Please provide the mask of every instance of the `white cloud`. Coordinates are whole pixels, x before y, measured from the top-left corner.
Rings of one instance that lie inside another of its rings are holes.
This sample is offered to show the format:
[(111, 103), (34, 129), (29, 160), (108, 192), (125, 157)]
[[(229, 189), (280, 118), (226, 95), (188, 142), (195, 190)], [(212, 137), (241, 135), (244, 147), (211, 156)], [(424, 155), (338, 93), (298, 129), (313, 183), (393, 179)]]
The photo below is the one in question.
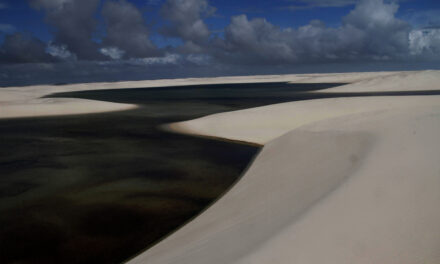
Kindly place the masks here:
[(116, 47), (103, 47), (105, 48), (101, 48), (100, 51), (101, 53), (109, 57), (114, 60), (118, 60), (120, 59), (124, 56), (125, 52), (125, 51), (120, 49)]
[[(36, 51), (42, 60), (48, 60), (41, 53), (65, 60), (75, 59), (89, 61), (101, 61), (105, 64), (116, 64), (143, 67), (150, 64), (152, 68), (161, 68), (163, 64), (175, 68), (202, 65), (240, 65), (270, 67), (277, 65), (294, 65), (328, 63), (358, 63), (382, 61), (400, 62), (421, 59), (440, 58), (440, 34), (437, 30), (425, 31), (415, 30), (405, 21), (396, 16), (399, 6), (397, 0), (296, 0), (289, 3), (309, 7), (322, 7), (355, 5), (336, 28), (327, 26), (321, 21), (315, 20), (301, 27), (282, 28), (263, 18), (248, 18), (245, 14), (232, 17), (229, 25), (222, 30), (223, 34), (214, 35), (205, 22), (206, 18), (214, 14), (215, 10), (207, 0), (162, 0), (164, 4), (160, 12), (164, 18), (162, 37), (171, 37), (178, 38), (175, 45), (159, 48), (150, 40), (150, 31), (159, 28), (149, 26), (145, 20), (143, 11), (127, 0), (30, 0), (34, 5), (38, 5), (47, 12), (46, 21), (55, 28), (53, 44), (40, 43)], [(96, 13), (101, 7), (103, 22), (106, 27), (100, 41), (95, 41), (96, 31)], [(30, 59), (26, 58), (6, 56), (17, 44), (3, 47), (3, 60), (7, 62), (26, 61), (34, 61), (34, 56)], [(431, 24), (437, 22), (434, 12), (424, 15)], [(28, 50), (27, 41), (17, 41)], [(158, 34), (151, 33), (156, 39)]]
[(190, 54), (186, 56), (186, 59), (187, 61), (197, 65), (209, 65), (212, 59), (211, 56), (204, 54)]
[(161, 57), (157, 57), (141, 58), (131, 59), (130, 62), (137, 65), (159, 65), (178, 64), (178, 63), (181, 58), (181, 56), (177, 54), (166, 54), (165, 56)]
[(46, 52), (54, 57), (59, 58), (63, 60), (72, 60), (76, 61), (77, 59), (76, 55), (70, 52), (66, 46), (64, 45), (56, 45), (52, 43), (49, 43), (46, 49)]
[(354, 25), (361, 28), (370, 28), (381, 27), (404, 22), (395, 18), (395, 15), (399, 8), (399, 5), (395, 3), (386, 4), (383, 0), (361, 0), (356, 6), (344, 19), (344, 22)]
[(210, 32), (207, 25), (204, 23), (203, 18), (206, 17), (211, 16), (215, 13), (216, 9), (209, 5), (208, 1), (204, 0), (168, 0), (163, 6), (161, 12), (164, 17), (171, 22), (170, 25), (163, 30), (166, 35), (173, 37), (178, 37), (186, 41), (191, 41), (195, 43), (202, 43), (208, 40), (211, 33)]
[(432, 28), (430, 29), (420, 29), (411, 31), (409, 35), (409, 39), (410, 51), (412, 55), (419, 55), (424, 53), (440, 55), (440, 28)]
[(388, 3), (383, 0), (361, 0), (349, 14), (343, 18), (342, 26), (335, 28), (326, 26), (323, 22), (316, 20), (312, 21), (307, 25), (297, 28), (281, 28), (272, 24), (263, 18), (248, 19), (245, 15), (233, 17), (230, 24), (226, 27), (224, 37), (215, 39), (216, 57), (226, 62), (253, 64), (257, 63), (270, 64), (285, 64), (305, 62), (314, 63), (329, 61), (381, 61), (408, 57), (408, 36), (410, 29), (409, 24), (395, 17), (398, 7), (397, 3)]

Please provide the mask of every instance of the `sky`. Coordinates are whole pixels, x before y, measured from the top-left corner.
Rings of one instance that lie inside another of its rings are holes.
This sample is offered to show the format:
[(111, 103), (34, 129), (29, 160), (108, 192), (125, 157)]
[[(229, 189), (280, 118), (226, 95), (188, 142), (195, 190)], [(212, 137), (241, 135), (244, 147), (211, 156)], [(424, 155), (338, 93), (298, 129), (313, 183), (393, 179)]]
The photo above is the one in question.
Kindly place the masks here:
[(436, 0), (221, 0), (0, 0), (0, 86), (25, 85), (44, 83), (67, 83), (234, 75), (400, 70), (440, 69), (440, 1)]

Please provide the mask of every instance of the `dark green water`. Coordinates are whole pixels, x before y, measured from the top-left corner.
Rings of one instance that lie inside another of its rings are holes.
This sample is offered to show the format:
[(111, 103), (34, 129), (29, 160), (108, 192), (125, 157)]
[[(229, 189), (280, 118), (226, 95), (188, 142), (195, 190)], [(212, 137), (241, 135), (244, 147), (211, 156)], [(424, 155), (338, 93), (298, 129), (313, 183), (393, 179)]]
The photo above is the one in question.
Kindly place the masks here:
[(111, 113), (39, 118), (0, 120), (0, 263), (119, 263), (149, 247), (199, 213), (216, 199), (236, 181), (258, 150), (257, 147), (180, 135), (161, 131), (156, 127), (165, 123), (191, 119), (210, 114), (287, 101), (309, 99), (310, 95), (304, 92), (339, 85), (335, 84), (308, 84), (296, 85), (281, 83), (261, 83), (175, 87), (155, 89), (134, 89), (79, 92), (51, 95), (55, 97), (71, 97), (140, 104), (140, 109)]

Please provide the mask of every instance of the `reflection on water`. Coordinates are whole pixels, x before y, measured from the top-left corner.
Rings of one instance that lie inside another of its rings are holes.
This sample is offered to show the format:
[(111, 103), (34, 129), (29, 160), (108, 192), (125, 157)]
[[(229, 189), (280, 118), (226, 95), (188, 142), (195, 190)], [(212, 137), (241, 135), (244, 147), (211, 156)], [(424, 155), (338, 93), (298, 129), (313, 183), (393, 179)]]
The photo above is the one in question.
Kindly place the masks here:
[(120, 102), (142, 104), (140, 109), (111, 113), (56, 117), (0, 120), (0, 263), (118, 263), (150, 246), (161, 238), (193, 217), (216, 199), (234, 183), (258, 150), (256, 147), (191, 137), (159, 131), (158, 125), (165, 123), (190, 119), (214, 113), (306, 98), (303, 91), (327, 88), (336, 84), (308, 84), (296, 85), (281, 83), (191, 86), (170, 88), (91, 91), (52, 95), (60, 97), (75, 97)]

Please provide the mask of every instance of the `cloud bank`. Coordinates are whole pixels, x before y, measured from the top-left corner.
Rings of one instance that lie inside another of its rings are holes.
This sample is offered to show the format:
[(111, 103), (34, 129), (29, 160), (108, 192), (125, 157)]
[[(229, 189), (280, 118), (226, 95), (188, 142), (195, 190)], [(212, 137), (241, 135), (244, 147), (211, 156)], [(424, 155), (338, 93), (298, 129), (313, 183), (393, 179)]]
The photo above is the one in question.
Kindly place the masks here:
[[(249, 18), (244, 14), (231, 17), (229, 23), (220, 35), (214, 34), (207, 24), (206, 19), (216, 14), (216, 9), (206, 0), (165, 0), (160, 9), (160, 15), (163, 23), (155, 27), (145, 22), (145, 13), (127, 0), (41, 0), (29, 0), (30, 6), (44, 13), (46, 23), (53, 28), (53, 40), (47, 43), (26, 34), (17, 32), (7, 33), (4, 41), (0, 47), (0, 62), (4, 70), (8, 67), (16, 69), (23, 63), (34, 63), (36, 72), (48, 72), (47, 76), (52, 76), (46, 64), (63, 64), (62, 68), (82, 66), (98, 76), (109, 74), (120, 77), (125, 71), (124, 67), (146, 76), (161, 69), (172, 77), (170, 69), (181, 73), (201, 72), (199, 67), (209, 67), (212, 72), (202, 71), (208, 75), (224, 74), (230, 72), (223, 69), (234, 69), (237, 74), (245, 74), (241, 69), (260, 69), (264, 73), (271, 69), (303, 67), (308, 65), (339, 64), (352, 64), (385, 63), (406, 65), (416, 62), (440, 62), (440, 30), (435, 27), (427, 28), (415, 28), (408, 22), (396, 17), (399, 6), (396, 2), (386, 2), (382, 0), (308, 0), (292, 1), (292, 5), (298, 5), (302, 8), (348, 6), (354, 6), (342, 19), (339, 27), (329, 27), (321, 20), (314, 20), (298, 28), (280, 27), (263, 18)], [(153, 34), (179, 40), (181, 44), (172, 46), (162, 47), (156, 45), (151, 38)], [(5, 78), (6, 72), (0, 78)]]
[(322, 21), (316, 20), (312, 21), (307, 25), (297, 28), (280, 28), (261, 18), (257, 18), (250, 20), (244, 15), (233, 17), (230, 24), (225, 30), (225, 38), (216, 40), (219, 52), (217, 56), (221, 59), (254, 63), (261, 61), (273, 64), (284, 63), (288, 64), (304, 62), (347, 61), (401, 60), (407, 56), (410, 48), (409, 41), (409, 35), (411, 28), (407, 23), (394, 17), (398, 8), (397, 4), (386, 4), (381, 0), (364, 0), (359, 2), (349, 14), (343, 18), (342, 25), (337, 28), (326, 27)]

